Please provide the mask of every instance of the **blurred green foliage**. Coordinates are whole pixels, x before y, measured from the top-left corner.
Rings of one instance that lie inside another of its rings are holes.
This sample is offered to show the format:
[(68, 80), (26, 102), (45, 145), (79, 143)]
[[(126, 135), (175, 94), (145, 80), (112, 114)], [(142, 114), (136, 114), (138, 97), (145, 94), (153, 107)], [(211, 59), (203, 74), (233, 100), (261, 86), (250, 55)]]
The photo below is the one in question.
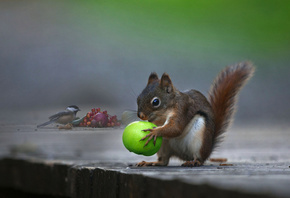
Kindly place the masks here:
[(158, 0), (138, 1), (126, 0), (128, 1), (91, 1), (86, 3), (84, 12), (93, 11), (86, 17), (93, 17), (96, 23), (97, 32), (91, 31), (97, 34), (95, 35), (104, 38), (107, 46), (109, 43), (119, 49), (121, 45), (122, 50), (134, 52), (138, 51), (144, 53), (144, 55), (165, 54), (181, 56), (184, 58), (192, 58), (203, 59), (201, 58), (225, 59), (229, 62), (236, 61), (236, 59), (248, 59), (263, 58), (271, 56), (278, 58), (284, 57), (290, 52), (290, 1), (248, 0), (239, 0), (233, 1), (227, 0), (209, 1), (211, 0), (197, 1)]

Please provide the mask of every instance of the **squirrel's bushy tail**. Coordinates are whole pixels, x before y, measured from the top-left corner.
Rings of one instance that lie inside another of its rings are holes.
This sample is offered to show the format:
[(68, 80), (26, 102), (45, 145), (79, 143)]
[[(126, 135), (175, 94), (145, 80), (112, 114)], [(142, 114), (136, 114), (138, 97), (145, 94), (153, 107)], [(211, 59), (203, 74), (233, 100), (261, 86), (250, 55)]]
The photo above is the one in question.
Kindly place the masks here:
[(237, 100), (237, 96), (240, 90), (252, 76), (255, 70), (251, 62), (243, 62), (230, 66), (226, 67), (225, 69), (221, 71), (214, 81), (211, 88), (209, 92), (209, 100), (212, 107), (214, 113), (215, 125), (214, 137), (213, 139), (215, 148), (220, 141), (221, 136), (226, 130), (230, 124), (232, 120), (233, 115), (235, 112), (235, 105)]

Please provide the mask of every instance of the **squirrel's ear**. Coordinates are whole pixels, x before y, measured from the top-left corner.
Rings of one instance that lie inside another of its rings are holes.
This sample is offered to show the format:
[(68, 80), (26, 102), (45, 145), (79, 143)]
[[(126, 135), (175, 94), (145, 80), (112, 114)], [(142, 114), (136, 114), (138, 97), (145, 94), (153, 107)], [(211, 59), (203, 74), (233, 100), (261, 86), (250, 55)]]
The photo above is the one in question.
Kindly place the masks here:
[(157, 73), (153, 72), (152, 72), (149, 77), (147, 85), (148, 83), (148, 85), (154, 82), (155, 81), (159, 80)]
[(168, 74), (166, 73), (164, 73), (161, 78), (160, 85), (160, 87), (168, 93), (169, 93), (173, 91), (173, 85), (171, 80)]

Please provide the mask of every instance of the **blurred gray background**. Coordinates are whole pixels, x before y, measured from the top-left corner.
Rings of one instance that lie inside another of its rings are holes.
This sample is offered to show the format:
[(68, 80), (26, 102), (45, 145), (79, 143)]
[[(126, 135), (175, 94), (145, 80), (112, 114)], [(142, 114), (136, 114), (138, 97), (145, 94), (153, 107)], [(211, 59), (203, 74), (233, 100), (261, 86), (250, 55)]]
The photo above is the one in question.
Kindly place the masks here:
[(161, 76), (163, 72), (169, 73), (175, 86), (181, 90), (195, 88), (206, 95), (212, 81), (220, 70), (227, 65), (246, 60), (252, 60), (257, 68), (255, 76), (242, 91), (239, 98), (239, 109), (236, 116), (238, 122), (278, 124), (289, 122), (290, 100), (290, 38), (289, 13), (290, 3), (285, 1), (220, 1), (214, 2), (207, 0), (201, 2), (189, 1), (111, 1), (70, 1), (12, 0), (6, 1), (0, 0), (0, 86), (1, 92), (0, 105), (2, 117), (8, 112), (15, 112), (23, 110), (62, 109), (71, 104), (76, 104), (86, 112), (91, 107), (112, 108), (115, 112), (110, 113), (119, 115), (124, 109), (136, 109), (136, 97), (146, 85), (148, 76), (153, 70)]

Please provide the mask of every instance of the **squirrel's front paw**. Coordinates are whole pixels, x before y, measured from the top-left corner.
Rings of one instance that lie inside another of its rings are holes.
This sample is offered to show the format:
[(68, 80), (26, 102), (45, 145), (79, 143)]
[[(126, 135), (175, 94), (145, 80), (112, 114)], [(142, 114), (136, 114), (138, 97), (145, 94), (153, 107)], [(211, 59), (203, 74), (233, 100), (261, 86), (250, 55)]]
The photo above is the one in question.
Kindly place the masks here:
[(151, 139), (153, 139), (153, 143), (155, 147), (157, 137), (159, 136), (157, 132), (157, 130), (153, 129), (146, 129), (142, 131), (150, 131), (150, 133), (142, 138), (140, 141), (142, 141), (146, 139), (147, 137), (148, 139), (145, 144), (144, 147), (147, 146)]

